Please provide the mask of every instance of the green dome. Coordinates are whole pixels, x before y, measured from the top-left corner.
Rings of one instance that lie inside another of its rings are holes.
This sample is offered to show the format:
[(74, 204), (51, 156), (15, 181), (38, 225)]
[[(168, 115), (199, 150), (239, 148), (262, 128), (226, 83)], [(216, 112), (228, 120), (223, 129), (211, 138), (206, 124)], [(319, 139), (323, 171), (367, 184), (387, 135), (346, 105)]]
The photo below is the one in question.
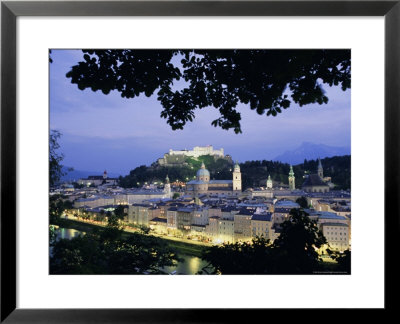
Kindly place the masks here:
[(204, 163), (202, 163), (201, 169), (198, 170), (196, 176), (197, 174), (197, 177), (203, 176), (207, 176), (210, 177), (210, 173), (209, 172), (205, 167)]

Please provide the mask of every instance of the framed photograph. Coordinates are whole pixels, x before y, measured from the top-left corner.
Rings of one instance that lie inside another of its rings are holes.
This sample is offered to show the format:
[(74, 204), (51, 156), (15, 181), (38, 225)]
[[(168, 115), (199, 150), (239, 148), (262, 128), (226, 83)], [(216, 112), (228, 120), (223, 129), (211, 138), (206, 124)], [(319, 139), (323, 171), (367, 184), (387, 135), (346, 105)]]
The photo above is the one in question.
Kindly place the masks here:
[(393, 238), (398, 236), (398, 216), (399, 114), (399, 26), (400, 4), (396, 1), (128, 1), (124, 2), (4, 1), (1, 6), (1, 88), (2, 189), (1, 208), (1, 322), (55, 322), (222, 322), (235, 319), (237, 312), (265, 315), (269, 309), (392, 309), (394, 301), (389, 297), (397, 282), (390, 256), (397, 255)]

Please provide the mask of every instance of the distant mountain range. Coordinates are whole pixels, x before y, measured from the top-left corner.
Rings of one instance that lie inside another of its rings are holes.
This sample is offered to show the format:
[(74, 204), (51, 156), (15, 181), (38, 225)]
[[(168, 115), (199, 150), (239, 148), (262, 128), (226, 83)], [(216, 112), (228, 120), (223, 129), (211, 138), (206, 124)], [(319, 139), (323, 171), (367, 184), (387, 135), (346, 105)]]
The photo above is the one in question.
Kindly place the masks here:
[[(61, 178), (61, 181), (76, 181), (82, 178), (87, 178), (88, 176), (97, 175), (103, 175), (104, 170), (100, 172), (98, 171), (86, 171), (78, 170), (68, 171), (69, 167), (64, 166), (63, 168), (63, 172), (67, 174)], [(108, 173), (108, 177), (115, 178), (119, 177), (121, 175), (119, 174), (110, 172), (106, 172)]]
[(350, 155), (351, 151), (349, 147), (335, 147), (322, 144), (318, 144), (307, 142), (303, 142), (299, 147), (293, 150), (284, 152), (284, 153), (274, 158), (273, 160), (291, 164), (293, 165), (303, 163), (305, 159), (310, 160), (314, 160), (318, 158), (321, 158), (337, 156)]

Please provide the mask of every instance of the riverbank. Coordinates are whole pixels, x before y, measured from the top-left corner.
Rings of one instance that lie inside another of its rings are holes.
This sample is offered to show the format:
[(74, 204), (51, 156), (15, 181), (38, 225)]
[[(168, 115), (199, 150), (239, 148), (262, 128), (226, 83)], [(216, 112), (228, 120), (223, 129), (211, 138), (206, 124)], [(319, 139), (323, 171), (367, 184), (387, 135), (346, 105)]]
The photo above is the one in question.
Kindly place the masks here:
[[(172, 238), (167, 236), (159, 236), (142, 234), (132, 230), (125, 231), (121, 234), (125, 237), (129, 237), (131, 235), (136, 235), (143, 236), (144, 239), (150, 236), (166, 245), (175, 251), (177, 255), (198, 258), (199, 260), (194, 259), (189, 262), (187, 262), (189, 265), (188, 269), (196, 268), (201, 260), (202, 253), (208, 246), (201, 245), (197, 242), (189, 243), (180, 241), (176, 238)], [(61, 219), (59, 226), (76, 230), (83, 232), (90, 232), (95, 229), (104, 228), (105, 226), (100, 224), (96, 224), (70, 219)], [(339, 271), (339, 264), (331, 259), (325, 259), (320, 262), (320, 267), (319, 271), (312, 272), (315, 274), (347, 274)], [(170, 268), (169, 271), (175, 270), (175, 268)], [(180, 269), (176, 268), (179, 272)]]
[[(141, 235), (144, 237), (151, 236), (161, 241), (169, 246), (175, 250), (177, 254), (182, 254), (201, 258), (202, 252), (207, 248), (206, 246), (194, 243), (189, 243), (178, 241), (175, 239), (166, 237), (142, 234), (135, 232), (124, 231), (122, 235), (126, 237), (134, 234), (137, 235)], [(61, 223), (56, 225), (67, 228), (71, 228), (83, 232), (89, 232), (96, 228), (101, 228), (105, 226), (80, 221), (76, 220), (68, 219), (61, 219)]]

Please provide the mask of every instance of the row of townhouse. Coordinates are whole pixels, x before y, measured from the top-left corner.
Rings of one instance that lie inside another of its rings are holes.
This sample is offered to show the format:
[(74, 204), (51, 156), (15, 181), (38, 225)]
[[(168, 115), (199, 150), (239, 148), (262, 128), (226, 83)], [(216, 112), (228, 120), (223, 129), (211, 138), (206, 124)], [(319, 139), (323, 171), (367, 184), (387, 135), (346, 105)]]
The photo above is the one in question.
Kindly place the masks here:
[(100, 195), (98, 196), (92, 196), (94, 197), (76, 199), (73, 204), (74, 208), (94, 208), (109, 205), (113, 205), (115, 204), (115, 200), (113, 196), (110, 196)]
[(233, 207), (218, 207), (208, 208), (186, 207), (170, 207), (167, 212), (167, 221), (166, 225), (168, 229), (181, 231), (189, 235), (197, 236), (200, 238), (207, 239), (215, 243), (246, 241), (250, 241), (253, 237), (262, 235), (267, 238), (274, 238), (272, 227), (272, 213), (268, 213), (264, 214), (260, 211), (254, 216), (256, 209), (252, 208), (243, 208), (237, 209)]
[[(282, 223), (290, 218), (290, 208), (281, 207), (278, 205), (273, 212), (258, 208), (258, 209), (247, 208), (236, 212), (233, 218), (227, 218), (220, 216), (214, 216), (210, 217), (208, 226), (206, 225), (205, 232), (210, 239), (215, 243), (227, 242), (248, 241), (257, 236), (262, 236), (272, 242), (280, 235)], [(325, 237), (330, 248), (334, 250), (344, 251), (351, 247), (351, 222), (349, 217), (344, 216), (331, 212), (319, 212), (311, 209), (306, 211), (309, 215), (310, 219), (314, 220)]]
[(149, 204), (133, 204), (129, 206), (127, 219), (128, 223), (129, 223), (137, 225), (149, 226), (152, 219), (161, 217), (161, 209), (153, 206)]
[[(281, 204), (277, 203), (273, 208), (247, 207), (237, 208), (233, 206), (217, 207), (202, 207), (194, 205), (184, 206), (172, 206), (168, 205), (156, 207), (150, 205), (136, 204), (129, 208), (134, 211), (135, 218), (129, 218), (133, 223), (149, 226), (161, 233), (177, 231), (186, 235), (196, 236), (201, 239), (207, 239), (215, 244), (226, 242), (250, 241), (257, 236), (266, 238), (272, 242), (279, 236), (282, 223), (290, 218), (290, 211), (293, 207), (298, 208), (299, 206)], [(323, 234), (326, 238), (331, 249), (344, 251), (350, 247), (351, 235), (350, 218), (330, 212), (318, 211), (307, 209), (310, 219), (316, 221)]]
[[(278, 201), (273, 204), (245, 204), (214, 206), (196, 205), (192, 202), (160, 201), (156, 203), (136, 203), (128, 205), (126, 221), (132, 224), (148, 226), (159, 233), (168, 233), (191, 237), (212, 242), (216, 244), (227, 242), (247, 242), (258, 236), (262, 236), (272, 242), (279, 236), (282, 223), (290, 218), (290, 212), (292, 208), (299, 208), (298, 204), (288, 200)], [(349, 248), (351, 243), (351, 229), (350, 218), (333, 212), (323, 211), (318, 211), (314, 209), (305, 209), (311, 219), (315, 221), (326, 238), (331, 249), (343, 251)], [(110, 201), (102, 196), (103, 201), (110, 206)], [(85, 205), (89, 204), (91, 199), (85, 199)]]
[(163, 200), (169, 200), (169, 196), (162, 191), (158, 190), (143, 190), (139, 191), (130, 192), (122, 193), (117, 193), (113, 195), (94, 195), (90, 197), (86, 198), (79, 198), (74, 201), (74, 208), (88, 207), (93, 208), (113, 204), (117, 205), (126, 204), (128, 205), (140, 203), (154, 199)]

